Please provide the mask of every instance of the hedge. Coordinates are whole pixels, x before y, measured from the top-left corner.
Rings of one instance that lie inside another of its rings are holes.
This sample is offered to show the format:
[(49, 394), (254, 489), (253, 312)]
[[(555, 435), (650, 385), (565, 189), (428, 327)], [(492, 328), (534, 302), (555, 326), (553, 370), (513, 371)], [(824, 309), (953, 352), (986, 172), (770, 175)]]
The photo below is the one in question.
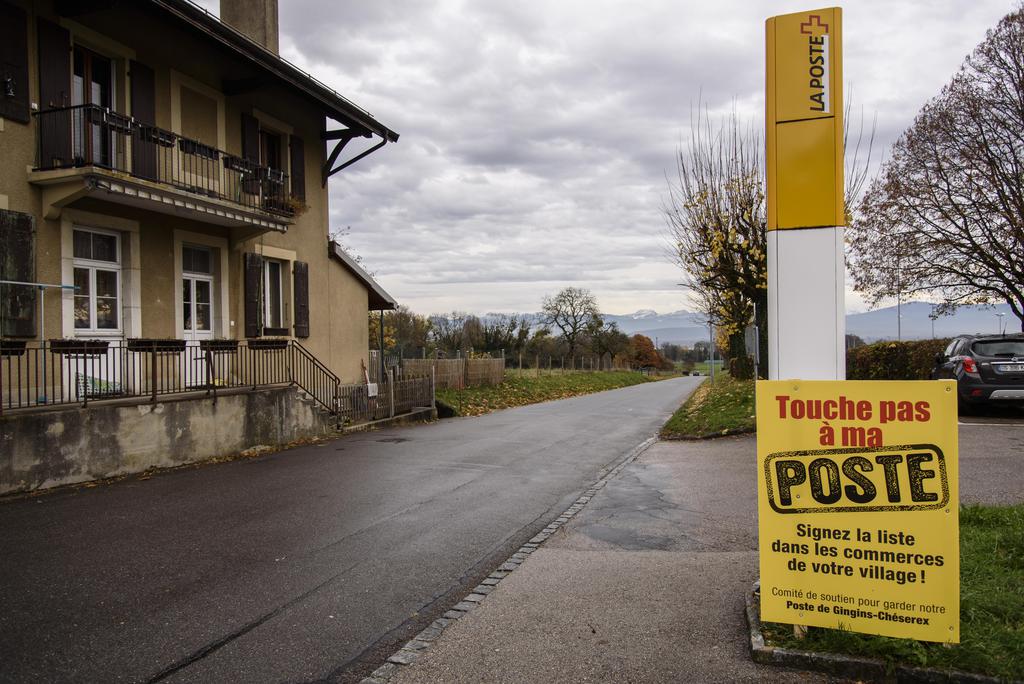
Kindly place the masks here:
[(929, 379), (931, 371), (934, 367), (936, 354), (943, 352), (950, 342), (950, 338), (896, 342), (885, 341), (847, 350), (847, 380), (916, 380)]

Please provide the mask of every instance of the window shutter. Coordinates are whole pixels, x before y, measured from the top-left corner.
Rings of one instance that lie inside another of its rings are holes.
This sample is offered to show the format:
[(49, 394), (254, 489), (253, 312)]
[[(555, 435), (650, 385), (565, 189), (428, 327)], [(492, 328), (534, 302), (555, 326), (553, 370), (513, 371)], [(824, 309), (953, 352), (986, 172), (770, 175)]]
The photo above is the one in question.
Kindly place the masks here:
[[(130, 64), (131, 92), (131, 109), (133, 118), (145, 125), (155, 126), (155, 79), (153, 69), (142, 63), (132, 60)], [(136, 127), (133, 134), (132, 147), (132, 170), (135, 175), (152, 179), (157, 179), (157, 147), (152, 141), (143, 139), (142, 130)]]
[(260, 160), (259, 139), (259, 121), (254, 117), (244, 112), (241, 114), (242, 126), (242, 154), (243, 158), (259, 165)]
[(39, 51), (40, 105), (42, 110), (71, 106), (70, 88), (71, 78), (70, 35), (69, 31), (40, 17), (37, 21)]
[(295, 261), (293, 271), (294, 311), (294, 329), (296, 337), (306, 338), (310, 336), (309, 315), (309, 303), (308, 292), (309, 288), (308, 263)]
[[(36, 282), (35, 240), (36, 234), (34, 215), (0, 209), (0, 279), (24, 282)], [(37, 288), (14, 285), (0, 285), (0, 336), (31, 337), (36, 335)]]
[[(0, 117), (21, 123), (28, 123), (30, 119), (29, 104), (27, 21), (25, 10), (0, 1)], [(6, 95), (7, 89), (13, 90), (13, 95)]]
[(244, 297), (245, 337), (250, 338), (260, 337), (262, 333), (262, 283), (263, 261), (262, 256), (256, 253), (244, 253)]
[(292, 196), (300, 200), (304, 201), (306, 197), (305, 186), (305, 169), (304, 150), (303, 139), (293, 135), (290, 138), (290, 158), (291, 192)]
[[(39, 58), (40, 108), (44, 110), (70, 106), (71, 59), (70, 50), (70, 34), (66, 29), (40, 18), (37, 23)], [(40, 168), (55, 168), (71, 165), (71, 113), (39, 118), (40, 157), (38, 161)]]

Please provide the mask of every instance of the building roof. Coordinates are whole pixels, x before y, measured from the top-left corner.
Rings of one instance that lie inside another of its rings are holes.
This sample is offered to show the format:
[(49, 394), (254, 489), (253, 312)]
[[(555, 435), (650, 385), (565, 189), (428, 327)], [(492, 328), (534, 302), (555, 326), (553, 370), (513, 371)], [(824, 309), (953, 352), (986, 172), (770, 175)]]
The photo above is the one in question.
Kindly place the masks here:
[(368, 293), (368, 310), (393, 310), (397, 308), (397, 301), (389, 294), (336, 242), (332, 240), (328, 244), (329, 256), (339, 262), (363, 284)]
[(257, 68), (301, 92), (324, 107), (327, 116), (352, 128), (375, 134), (387, 142), (397, 142), (399, 134), (378, 121), (369, 113), (312, 76), (220, 20), (203, 8), (187, 0), (150, 0), (153, 4), (178, 18), (253, 64)]

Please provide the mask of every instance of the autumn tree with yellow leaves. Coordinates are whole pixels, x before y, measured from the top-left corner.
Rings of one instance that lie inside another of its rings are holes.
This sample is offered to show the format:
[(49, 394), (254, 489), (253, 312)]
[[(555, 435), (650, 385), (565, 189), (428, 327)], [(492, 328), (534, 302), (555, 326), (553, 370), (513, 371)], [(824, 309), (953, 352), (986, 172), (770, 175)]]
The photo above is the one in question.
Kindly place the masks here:
[[(766, 205), (762, 137), (733, 112), (716, 126), (706, 112), (698, 110), (688, 144), (678, 148), (675, 180), (669, 184), (669, 193), (664, 212), (668, 227), (671, 259), (683, 269), (683, 284), (693, 295), (698, 308), (717, 329), (717, 345), (726, 351), (731, 376), (744, 379), (753, 377), (753, 365), (745, 350), (744, 328), (752, 322), (760, 328), (760, 376), (768, 377)], [(871, 152), (875, 137), (875, 121), (866, 129), (863, 110), (856, 120), (852, 116), (852, 97), (847, 98), (844, 118), (845, 182), (844, 192), (848, 214), (859, 210), (861, 193), (871, 165)]]
[[(669, 185), (669, 193), (664, 212), (668, 228), (672, 259), (683, 271), (683, 285), (691, 292), (699, 309), (725, 338), (730, 374), (737, 378), (752, 378), (753, 365), (744, 348), (744, 328), (754, 320), (763, 332), (767, 332), (767, 289), (766, 220), (761, 138), (752, 128), (743, 125), (734, 112), (716, 127), (705, 112), (699, 112), (691, 128), (689, 143), (680, 147), (677, 156), (676, 178)], [(761, 374), (767, 375), (767, 336), (761, 334)]]

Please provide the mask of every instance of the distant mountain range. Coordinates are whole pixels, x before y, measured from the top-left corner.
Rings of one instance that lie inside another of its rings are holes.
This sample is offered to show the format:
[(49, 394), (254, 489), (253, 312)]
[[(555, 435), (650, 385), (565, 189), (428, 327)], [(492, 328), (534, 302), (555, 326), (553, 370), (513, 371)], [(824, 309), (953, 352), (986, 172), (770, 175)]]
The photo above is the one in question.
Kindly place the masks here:
[(621, 331), (629, 335), (642, 334), (659, 344), (667, 342), (691, 347), (696, 342), (709, 340), (709, 332), (703, 314), (682, 310), (661, 315), (651, 310), (641, 310), (630, 314), (621, 315), (601, 314), (606, 323), (616, 323)]
[[(897, 319), (896, 306), (881, 308), (863, 313), (847, 314), (846, 319), (847, 333), (857, 335), (867, 342), (889, 339), (928, 339), (933, 337), (932, 304), (924, 302), (907, 302), (900, 307), (901, 318)], [(602, 314), (605, 321), (617, 323), (620, 330), (630, 335), (642, 334), (661, 343), (667, 342), (689, 346), (709, 338), (708, 329), (701, 314), (683, 310), (661, 315), (653, 310), (640, 310), (626, 315)], [(1005, 303), (994, 307), (967, 306), (960, 309), (953, 315), (941, 317), (934, 321), (934, 336), (940, 338), (972, 333), (994, 334), (1000, 331), (999, 325), (1005, 325), (1007, 332), (1020, 331), (1019, 322)], [(997, 313), (1005, 314), (1001, 320)]]

